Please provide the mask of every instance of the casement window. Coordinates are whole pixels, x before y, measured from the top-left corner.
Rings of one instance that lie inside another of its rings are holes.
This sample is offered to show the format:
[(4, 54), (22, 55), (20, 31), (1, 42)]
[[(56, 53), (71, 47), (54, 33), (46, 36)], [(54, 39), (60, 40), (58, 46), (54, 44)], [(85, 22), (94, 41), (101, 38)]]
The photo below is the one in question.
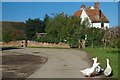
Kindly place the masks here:
[(101, 23), (101, 28), (105, 27), (104, 26), (104, 23)]

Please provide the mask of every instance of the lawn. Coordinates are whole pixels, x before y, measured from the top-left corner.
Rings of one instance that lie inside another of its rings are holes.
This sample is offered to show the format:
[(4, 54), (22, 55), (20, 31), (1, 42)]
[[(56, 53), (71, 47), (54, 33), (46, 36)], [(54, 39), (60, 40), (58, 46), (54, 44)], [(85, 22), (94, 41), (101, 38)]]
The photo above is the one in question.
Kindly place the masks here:
[(104, 48), (106, 49), (102, 48), (86, 48), (82, 50), (86, 51), (89, 55), (90, 54), (91, 57), (98, 57), (98, 61), (100, 62), (100, 66), (104, 69), (106, 68), (106, 58), (109, 58), (110, 62), (110, 64), (113, 70), (113, 74), (112, 78), (118, 78), (118, 49), (112, 48)]

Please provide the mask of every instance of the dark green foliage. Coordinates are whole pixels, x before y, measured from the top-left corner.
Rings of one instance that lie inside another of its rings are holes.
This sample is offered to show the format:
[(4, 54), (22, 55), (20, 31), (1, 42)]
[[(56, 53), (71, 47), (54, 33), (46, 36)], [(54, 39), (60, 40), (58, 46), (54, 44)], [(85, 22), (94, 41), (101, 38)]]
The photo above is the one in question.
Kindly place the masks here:
[(18, 30), (11, 28), (4, 28), (2, 31), (2, 40), (3, 42), (7, 42), (19, 40), (25, 39), (25, 37), (24, 33)]
[[(85, 40), (85, 35), (87, 35), (86, 40), (86, 46), (94, 46), (92, 47), (100, 46), (104, 46), (102, 47), (108, 46), (116, 48), (120, 48), (120, 27), (117, 27), (106, 30), (100, 29), (101, 28), (90, 27), (90, 25), (87, 18), (86, 17), (85, 21), (81, 22), (81, 19), (78, 17), (65, 15), (57, 14), (59, 15), (54, 15), (54, 17), (50, 17), (46, 14), (44, 19), (43, 21), (38, 18), (34, 19), (28, 19), (25, 24), (21, 22), (2, 22), (2, 41), (7, 42), (24, 39), (33, 40), (40, 42), (56, 43), (56, 44), (60, 42), (68, 43), (72, 48), (77, 48), (79, 43), (78, 41)], [(48, 33), (44, 36), (39, 38), (36, 34), (37, 33)]]
[(92, 45), (92, 41), (93, 42), (93, 46), (101, 46), (102, 44), (102, 39), (104, 35), (105, 31), (105, 30), (98, 28), (89, 28), (86, 33), (87, 35), (87, 45), (90, 46)]
[(74, 35), (73, 34), (69, 40), (69, 44), (71, 48), (77, 48), (78, 46), (78, 38)]
[[(105, 33), (108, 31), (103, 29), (92, 27), (90, 27), (90, 24), (87, 18), (86, 17), (85, 21), (81, 22), (81, 19), (79, 17), (64, 15), (59, 14), (52, 16), (54, 17), (49, 17), (46, 13), (44, 20), (45, 21), (42, 21), (38, 19), (33, 19), (35, 20), (29, 19), (26, 22), (27, 29), (26, 30), (26, 35), (29, 40), (35, 40), (39, 42), (41, 42), (56, 43), (63, 42), (67, 43), (71, 46), (69, 47), (78, 47), (78, 41), (85, 40), (86, 37), (86, 44), (84, 45), (89, 46), (95, 47), (98, 46), (106, 46), (106, 43), (108, 46), (108, 44), (115, 47), (115, 46), (119, 46), (119, 44), (120, 40), (115, 37), (116, 38), (111, 38), (111, 40), (107, 39), (109, 38), (109, 36), (105, 36)], [(39, 40), (36, 35), (37, 31), (39, 34), (39, 32), (43, 32), (47, 33), (44, 37), (40, 37)], [(109, 40), (110, 42), (106, 41)], [(87, 35), (87, 37), (84, 36)]]
[(54, 17), (52, 18), (48, 17), (50, 18), (47, 18), (45, 29), (45, 32), (48, 34), (44, 37), (39, 37), (41, 38), (37, 41), (43, 42), (56, 43), (62, 42), (66, 42), (71, 46), (69, 47), (73, 47), (77, 48), (79, 43), (78, 42), (79, 40), (83, 40), (85, 39), (85, 35), (87, 35), (86, 45), (89, 46), (91, 46), (92, 42), (94, 43), (94, 46), (101, 46), (103, 36), (104, 32), (104, 30), (96, 28), (90, 28), (90, 25), (87, 18), (86, 17), (85, 21), (81, 22), (81, 19), (77, 18), (79, 17), (71, 16), (66, 16), (68, 15), (61, 16), (59, 13), (58, 15), (54, 15)]
[[(47, 34), (45, 37), (46, 38), (45, 41), (47, 38), (47, 42), (56, 43), (62, 42), (66, 42), (66, 41), (71, 44), (76, 46), (77, 47), (78, 40), (80, 32), (79, 25), (80, 27), (80, 19), (76, 18), (78, 17), (69, 16), (65, 15), (66, 16), (56, 15), (55, 14), (54, 18), (49, 18), (47, 22), (45, 30)], [(77, 39), (77, 43), (73, 43), (73, 44), (70, 42), (76, 42), (76, 38)], [(74, 39), (73, 37), (74, 35)]]
[(44, 22), (43, 20), (44, 24), (44, 28), (45, 27), (48, 21), (49, 17), (47, 14), (46, 14), (44, 18)]
[(7, 28), (5, 29), (3, 29), (2, 34), (2, 41), (4, 42), (8, 42), (12, 41), (12, 37), (11, 36), (12, 30), (11, 30)]
[(118, 39), (117, 45), (117, 49), (118, 47), (120, 50), (120, 39)]
[(63, 30), (63, 29), (65, 25), (64, 26), (65, 22), (64, 23), (65, 19), (65, 18), (59, 15), (58, 15), (53, 18), (49, 18), (46, 24), (46, 26), (45, 30), (47, 34), (46, 37), (48, 40), (48, 42), (57, 43), (64, 40), (61, 39), (66, 37), (63, 35), (64, 34), (60, 32)]
[(35, 40), (35, 37), (36, 33), (40, 33), (44, 32), (44, 22), (37, 18), (38, 19), (31, 19), (29, 18), (26, 22), (26, 27), (25, 32), (28, 40)]

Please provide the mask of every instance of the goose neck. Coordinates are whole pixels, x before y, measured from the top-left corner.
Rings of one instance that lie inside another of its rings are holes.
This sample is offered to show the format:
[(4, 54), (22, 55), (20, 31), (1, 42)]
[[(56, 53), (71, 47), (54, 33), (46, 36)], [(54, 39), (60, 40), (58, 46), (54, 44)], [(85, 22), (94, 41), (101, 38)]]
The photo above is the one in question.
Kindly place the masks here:
[(107, 61), (107, 66), (109, 66), (109, 61)]
[(95, 64), (94, 66), (92, 66), (93, 69), (97, 67)]

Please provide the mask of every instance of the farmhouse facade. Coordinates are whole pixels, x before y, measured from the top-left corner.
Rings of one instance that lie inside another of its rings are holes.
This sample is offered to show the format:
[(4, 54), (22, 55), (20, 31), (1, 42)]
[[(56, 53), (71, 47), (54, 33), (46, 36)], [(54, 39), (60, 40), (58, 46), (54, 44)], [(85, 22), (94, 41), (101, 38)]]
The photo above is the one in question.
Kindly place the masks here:
[(100, 8), (99, 2), (95, 2), (94, 5), (95, 6), (92, 6), (86, 7), (83, 3), (80, 8), (81, 8), (81, 9), (75, 12), (74, 15), (75, 16), (80, 17), (81, 21), (85, 21), (83, 20), (88, 19), (89, 23), (90, 23), (90, 27), (103, 28), (104, 29), (109, 28), (109, 21), (105, 15), (103, 13)]

